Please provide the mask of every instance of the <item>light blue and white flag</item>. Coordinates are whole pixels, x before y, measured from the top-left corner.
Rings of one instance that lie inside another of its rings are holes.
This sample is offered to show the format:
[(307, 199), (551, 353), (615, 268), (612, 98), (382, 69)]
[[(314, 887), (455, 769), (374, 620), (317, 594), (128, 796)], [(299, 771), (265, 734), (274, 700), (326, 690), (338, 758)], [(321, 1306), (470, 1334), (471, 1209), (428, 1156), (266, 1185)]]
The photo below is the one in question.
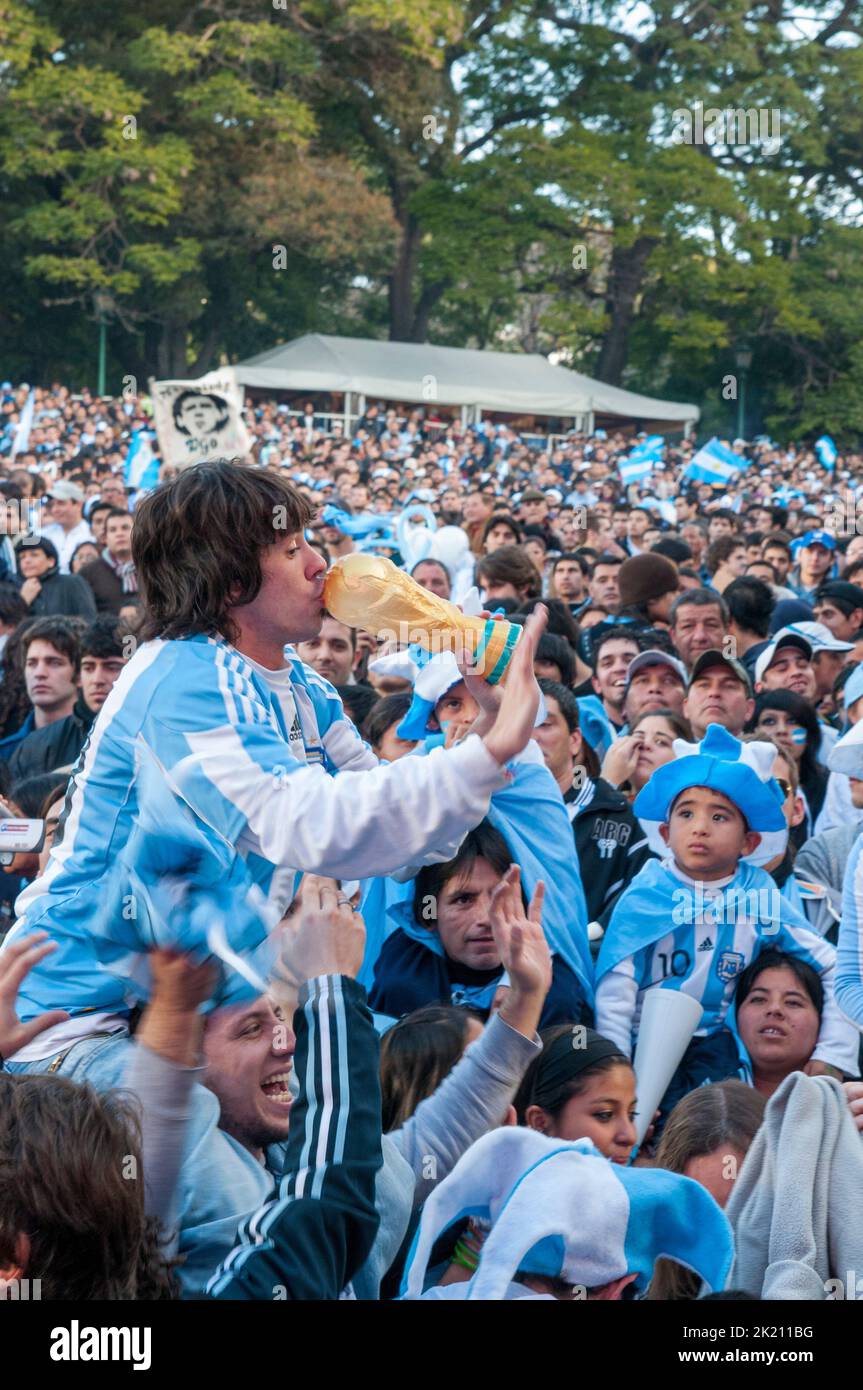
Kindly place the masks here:
[(662, 456), (665, 445), (664, 436), (655, 435), (647, 438), (634, 447), (627, 458), (617, 463), (622, 481), (626, 485), (639, 482), (652, 473), (656, 464), (662, 461)]
[(152, 446), (153, 432), (140, 428), (133, 431), (130, 445), (124, 465), (124, 478), (126, 486), (137, 491), (156, 487), (159, 481), (160, 461), (153, 453)]
[(685, 479), (712, 484), (724, 485), (731, 481), (746, 465), (746, 460), (724, 445), (715, 436), (696, 453), (687, 467), (683, 475)]
[(644, 456), (656, 460), (661, 459), (665, 446), (665, 440), (663, 436), (659, 435), (654, 435), (646, 438), (642, 443), (638, 444), (633, 452), (639, 456)]
[(30, 434), (33, 422), (35, 406), (35, 389), (31, 388), (19, 420), (11, 449), (11, 459), (13, 460), (19, 452), (25, 452), (29, 446)]
[(815, 451), (820, 462), (825, 468), (831, 471), (834, 469), (838, 456), (838, 450), (834, 442), (831, 437), (827, 435), (823, 435), (815, 443)]
[(653, 463), (651, 459), (637, 456), (634, 452), (627, 458), (618, 461), (618, 467), (621, 479), (625, 486), (642, 481), (653, 472)]

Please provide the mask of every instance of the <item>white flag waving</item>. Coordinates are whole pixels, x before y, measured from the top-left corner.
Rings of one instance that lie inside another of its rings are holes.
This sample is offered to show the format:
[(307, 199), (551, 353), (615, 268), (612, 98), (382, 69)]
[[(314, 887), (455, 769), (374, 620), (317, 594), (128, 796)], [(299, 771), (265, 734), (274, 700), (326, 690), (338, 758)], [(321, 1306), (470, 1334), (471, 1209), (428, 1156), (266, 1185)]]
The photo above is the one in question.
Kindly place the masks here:
[(154, 421), (162, 457), (168, 465), (181, 468), (214, 459), (244, 457), (250, 450), (251, 442), (242, 417), (243, 389), (236, 381), (233, 369), (227, 368), (211, 372), (195, 381), (150, 381), (150, 388), (154, 411)]

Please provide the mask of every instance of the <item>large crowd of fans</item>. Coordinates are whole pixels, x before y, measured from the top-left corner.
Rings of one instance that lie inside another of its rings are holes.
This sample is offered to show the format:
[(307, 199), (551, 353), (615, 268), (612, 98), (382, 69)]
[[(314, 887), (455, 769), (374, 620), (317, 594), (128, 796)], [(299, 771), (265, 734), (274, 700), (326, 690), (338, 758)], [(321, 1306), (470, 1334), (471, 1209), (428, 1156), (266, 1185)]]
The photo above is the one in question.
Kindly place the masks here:
[[(44, 1299), (339, 1298), (829, 1299), (863, 1255), (857, 1209), (863, 1184), (863, 948), (859, 931), (863, 836), (863, 454), (843, 450), (827, 465), (813, 446), (735, 440), (741, 468), (722, 484), (703, 480), (696, 441), (670, 436), (639, 483), (624, 483), (620, 468), (646, 434), (635, 427), (556, 432), (372, 404), (347, 422), (315, 404), (247, 400), (248, 459), (162, 472), (156, 489), (135, 490), (126, 465), (132, 432), (152, 425), (148, 402), (37, 388), (28, 430), (20, 428), (29, 387), (0, 388), (0, 829), (34, 823), (34, 847), (0, 855), (0, 1281), (40, 1280)], [(523, 628), (504, 686), (491, 687), (447, 652), (428, 653), (321, 611), (325, 572), (355, 550), (384, 554), (431, 594)], [(657, 991), (673, 1015), (683, 996), (700, 1008), (647, 1115), (638, 1113), (663, 1054), (648, 1025)], [(292, 524), (268, 537), (261, 528), (280, 501)]]

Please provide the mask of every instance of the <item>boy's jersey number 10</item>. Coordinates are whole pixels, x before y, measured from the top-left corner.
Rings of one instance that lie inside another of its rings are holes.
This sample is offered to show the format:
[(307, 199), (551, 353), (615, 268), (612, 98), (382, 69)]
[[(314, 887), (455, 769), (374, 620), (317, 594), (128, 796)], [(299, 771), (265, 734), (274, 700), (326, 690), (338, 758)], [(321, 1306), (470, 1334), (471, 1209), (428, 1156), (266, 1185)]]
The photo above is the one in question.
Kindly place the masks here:
[(689, 972), (691, 964), (691, 957), (688, 951), (681, 949), (676, 949), (670, 954), (661, 952), (656, 954), (662, 968), (662, 978), (666, 980), (670, 976), (679, 978), (686, 976)]

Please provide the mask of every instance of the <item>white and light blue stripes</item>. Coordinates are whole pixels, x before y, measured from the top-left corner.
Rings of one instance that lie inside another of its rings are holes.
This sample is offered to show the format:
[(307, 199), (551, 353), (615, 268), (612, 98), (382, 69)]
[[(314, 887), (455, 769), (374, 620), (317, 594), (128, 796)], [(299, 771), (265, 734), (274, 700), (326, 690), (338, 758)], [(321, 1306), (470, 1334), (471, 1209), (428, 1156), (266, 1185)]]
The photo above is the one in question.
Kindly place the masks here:
[(735, 478), (739, 471), (746, 466), (746, 460), (724, 445), (715, 436), (695, 454), (686, 469), (683, 476), (688, 480), (718, 485), (725, 485)]

